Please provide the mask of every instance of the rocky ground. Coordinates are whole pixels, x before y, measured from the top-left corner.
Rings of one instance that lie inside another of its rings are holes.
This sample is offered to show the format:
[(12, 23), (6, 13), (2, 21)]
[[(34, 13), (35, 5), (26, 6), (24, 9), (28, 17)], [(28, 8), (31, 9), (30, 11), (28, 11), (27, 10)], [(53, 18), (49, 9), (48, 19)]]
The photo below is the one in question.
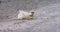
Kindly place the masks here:
[[(50, 0), (46, 1), (48, 0), (36, 0), (38, 1), (34, 0), (24, 0), (26, 1), (22, 0), (10, 0), (12, 1), (8, 0), (10, 1), (6, 0), (1, 0), (2, 2), (0, 4), (0, 32), (60, 32), (60, 4), (59, 0), (54, 0), (48, 1)], [(29, 11), (33, 9), (34, 10), (35, 10), (34, 18), (30, 20), (24, 20), (12, 19), (13, 18), (17, 18), (18, 10), (20, 9), (21, 10), (28, 11), (29, 9)], [(33, 2), (30, 2), (31, 1)], [(31, 3), (32, 3), (32, 4), (31, 5)], [(10, 17), (11, 17), (11, 18), (10, 19)]]

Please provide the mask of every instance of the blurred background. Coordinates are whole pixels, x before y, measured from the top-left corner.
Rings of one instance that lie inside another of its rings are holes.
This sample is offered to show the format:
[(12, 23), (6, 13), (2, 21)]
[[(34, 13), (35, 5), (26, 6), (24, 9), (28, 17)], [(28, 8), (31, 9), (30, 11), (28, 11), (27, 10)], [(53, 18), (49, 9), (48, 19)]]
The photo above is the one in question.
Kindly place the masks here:
[(43, 7), (48, 6), (50, 4), (55, 4), (60, 3), (60, 0), (0, 0), (0, 14), (1, 18), (3, 14), (3, 16), (7, 15), (6, 16), (14, 15), (17, 16), (15, 14), (19, 12), (16, 10), (20, 10), (18, 9), (27, 11), (39, 9)]
[[(0, 32), (60, 32), (60, 0), (0, 0)], [(18, 11), (19, 10), (27, 11), (34, 10), (35, 12), (34, 18), (35, 17), (38, 19), (28, 20), (13, 20), (8, 18), (11, 17), (12, 18), (17, 17)]]

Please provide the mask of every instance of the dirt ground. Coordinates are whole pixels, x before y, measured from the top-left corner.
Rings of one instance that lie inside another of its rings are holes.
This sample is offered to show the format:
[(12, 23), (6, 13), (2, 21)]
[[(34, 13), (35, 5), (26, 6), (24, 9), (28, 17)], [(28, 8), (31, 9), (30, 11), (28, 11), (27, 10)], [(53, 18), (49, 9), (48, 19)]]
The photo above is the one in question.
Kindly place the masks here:
[[(60, 0), (1, 0), (0, 5), (0, 32), (60, 32)], [(29, 20), (19, 20), (14, 18), (17, 18), (18, 10), (20, 9), (21, 10), (28, 11), (33, 10), (31, 9), (35, 10), (34, 18)], [(13, 18), (13, 19), (12, 20), (12, 18)]]

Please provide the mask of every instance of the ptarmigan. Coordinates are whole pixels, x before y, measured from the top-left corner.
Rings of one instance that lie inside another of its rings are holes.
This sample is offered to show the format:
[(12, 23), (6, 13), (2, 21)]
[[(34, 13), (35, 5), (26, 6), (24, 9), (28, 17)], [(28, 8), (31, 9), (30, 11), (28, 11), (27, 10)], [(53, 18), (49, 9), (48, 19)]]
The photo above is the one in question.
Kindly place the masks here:
[(32, 19), (34, 14), (34, 10), (32, 10), (29, 12), (24, 11), (22, 10), (23, 11), (19, 10), (18, 17), (18, 19)]

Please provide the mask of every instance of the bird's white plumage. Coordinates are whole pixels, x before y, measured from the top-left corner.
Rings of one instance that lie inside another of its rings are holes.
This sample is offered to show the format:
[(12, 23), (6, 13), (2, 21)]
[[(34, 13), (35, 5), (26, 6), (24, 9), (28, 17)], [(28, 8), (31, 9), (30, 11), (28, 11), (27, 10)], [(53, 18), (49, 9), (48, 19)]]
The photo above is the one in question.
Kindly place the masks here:
[(19, 10), (18, 17), (18, 19), (28, 18), (32, 18), (29, 16), (33, 14), (30, 12), (23, 11)]

